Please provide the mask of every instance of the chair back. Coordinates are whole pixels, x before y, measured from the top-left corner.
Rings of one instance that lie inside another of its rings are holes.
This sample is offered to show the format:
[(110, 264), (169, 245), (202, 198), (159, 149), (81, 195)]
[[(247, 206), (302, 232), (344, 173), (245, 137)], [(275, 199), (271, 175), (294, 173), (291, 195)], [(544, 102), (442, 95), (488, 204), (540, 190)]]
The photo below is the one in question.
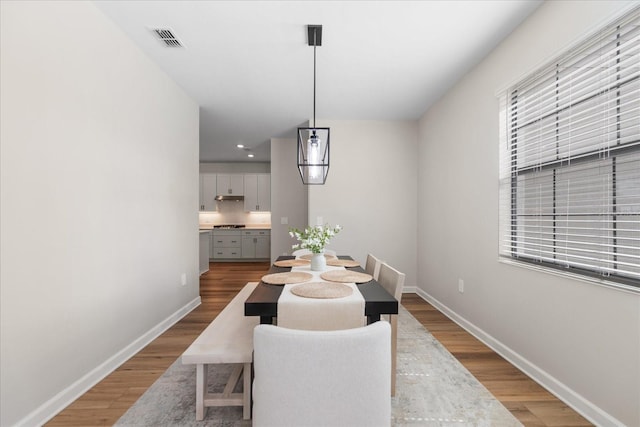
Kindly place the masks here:
[(364, 271), (372, 276), (377, 281), (378, 279), (380, 268), (382, 261), (376, 257), (369, 253), (367, 256)]
[(388, 292), (399, 302), (401, 301), (402, 294), (405, 278), (405, 274), (400, 272), (392, 267), (385, 263), (382, 263), (380, 267), (379, 275), (377, 280), (380, 284)]
[(267, 426), (390, 426), (391, 410), (390, 383), (391, 372), (390, 325), (385, 321), (380, 321), (364, 327), (334, 331), (310, 331), (294, 330), (271, 325), (258, 325), (254, 332), (253, 427)]

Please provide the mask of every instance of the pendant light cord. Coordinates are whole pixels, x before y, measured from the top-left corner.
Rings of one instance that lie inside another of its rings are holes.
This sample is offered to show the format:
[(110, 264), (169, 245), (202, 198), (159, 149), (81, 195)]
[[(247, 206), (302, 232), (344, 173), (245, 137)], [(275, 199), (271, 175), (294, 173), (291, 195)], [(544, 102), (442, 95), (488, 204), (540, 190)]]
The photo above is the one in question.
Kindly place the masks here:
[(314, 132), (315, 134), (316, 122), (316, 50), (317, 44), (316, 37), (317, 29), (314, 28), (314, 75), (313, 96), (314, 101), (313, 112), (313, 122)]

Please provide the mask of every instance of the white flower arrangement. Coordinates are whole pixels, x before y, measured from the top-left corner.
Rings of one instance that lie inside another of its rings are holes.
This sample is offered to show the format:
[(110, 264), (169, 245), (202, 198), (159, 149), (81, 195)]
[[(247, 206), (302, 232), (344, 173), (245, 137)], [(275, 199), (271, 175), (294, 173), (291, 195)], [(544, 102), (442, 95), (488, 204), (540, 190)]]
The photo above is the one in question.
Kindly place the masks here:
[(339, 224), (333, 227), (326, 225), (308, 226), (302, 231), (295, 228), (290, 229), (289, 233), (292, 238), (296, 238), (300, 243), (292, 245), (292, 249), (309, 249), (313, 253), (322, 253), (325, 247), (329, 242), (332, 237), (339, 233), (342, 228)]

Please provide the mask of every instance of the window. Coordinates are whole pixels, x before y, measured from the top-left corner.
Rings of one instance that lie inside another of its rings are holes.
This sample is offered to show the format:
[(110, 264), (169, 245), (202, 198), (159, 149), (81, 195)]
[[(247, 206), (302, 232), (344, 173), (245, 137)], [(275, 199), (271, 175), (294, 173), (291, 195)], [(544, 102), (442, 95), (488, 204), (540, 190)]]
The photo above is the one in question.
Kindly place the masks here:
[(640, 8), (636, 9), (509, 89), (501, 98), (500, 257), (576, 274), (601, 278), (640, 290)]

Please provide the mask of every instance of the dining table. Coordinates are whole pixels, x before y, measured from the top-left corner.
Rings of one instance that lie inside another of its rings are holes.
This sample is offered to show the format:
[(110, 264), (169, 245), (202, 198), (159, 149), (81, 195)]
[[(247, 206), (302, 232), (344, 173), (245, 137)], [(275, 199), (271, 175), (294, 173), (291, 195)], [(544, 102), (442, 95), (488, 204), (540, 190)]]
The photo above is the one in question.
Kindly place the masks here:
[[(260, 324), (273, 324), (274, 318), (278, 318), (278, 302), (284, 287), (281, 285), (274, 285), (265, 283), (261, 280), (255, 289), (245, 301), (245, 316), (260, 316)], [(374, 279), (367, 282), (356, 284), (365, 302), (364, 314), (367, 320), (367, 324), (379, 321), (382, 314), (398, 314), (398, 301), (390, 294)], [(268, 273), (271, 274), (291, 271), (292, 267), (279, 267), (272, 264)], [(363, 273), (365, 272), (361, 266), (355, 267), (345, 267), (345, 269)], [(294, 256), (279, 256), (277, 261), (292, 259), (297, 258)], [(338, 259), (353, 260), (352, 256), (344, 255), (339, 255)]]

